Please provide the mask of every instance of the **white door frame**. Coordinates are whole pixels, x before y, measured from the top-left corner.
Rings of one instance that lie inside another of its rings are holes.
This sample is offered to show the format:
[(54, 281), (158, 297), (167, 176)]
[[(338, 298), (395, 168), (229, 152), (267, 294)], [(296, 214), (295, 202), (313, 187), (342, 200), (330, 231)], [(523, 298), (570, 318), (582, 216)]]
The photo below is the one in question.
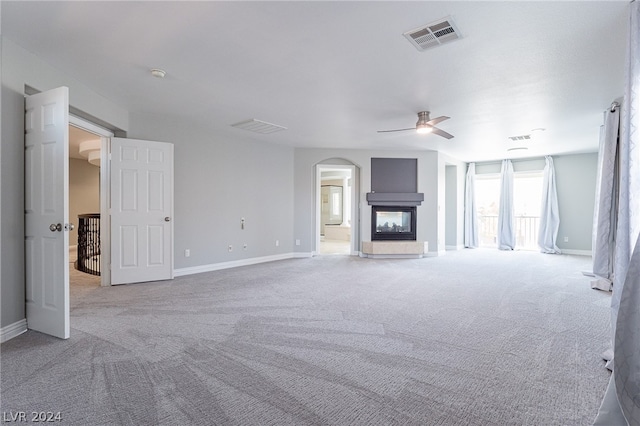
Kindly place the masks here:
[(357, 176), (357, 169), (356, 165), (340, 165), (325, 163), (320, 163), (315, 165), (315, 183), (314, 187), (315, 197), (315, 209), (314, 207), (315, 223), (315, 245), (313, 249), (312, 255), (319, 255), (320, 245), (321, 217), (321, 174), (323, 170), (332, 170), (339, 169), (350, 170), (351, 176), (351, 190), (350, 223), (351, 227), (350, 246), (350, 255), (359, 255), (359, 228), (360, 224), (359, 217), (359, 212), (360, 208), (358, 195), (359, 191), (359, 176)]
[(110, 267), (110, 247), (111, 249), (110, 232), (109, 210), (110, 202), (110, 182), (109, 163), (110, 143), (110, 138), (114, 137), (114, 133), (106, 129), (77, 116), (69, 115), (69, 122), (70, 125), (100, 136), (101, 140), (100, 181), (100, 238), (101, 262), (100, 267), (101, 275), (101, 286), (111, 286)]

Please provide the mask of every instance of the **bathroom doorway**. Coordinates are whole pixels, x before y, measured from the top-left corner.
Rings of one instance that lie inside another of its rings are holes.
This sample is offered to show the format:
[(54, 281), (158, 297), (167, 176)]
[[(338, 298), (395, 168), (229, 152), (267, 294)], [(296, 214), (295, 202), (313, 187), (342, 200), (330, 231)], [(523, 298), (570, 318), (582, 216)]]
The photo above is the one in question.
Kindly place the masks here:
[(327, 164), (317, 164), (316, 191), (317, 195), (316, 226), (316, 255), (348, 255), (357, 254), (357, 215), (353, 213), (357, 211), (355, 179), (356, 169), (355, 165)]

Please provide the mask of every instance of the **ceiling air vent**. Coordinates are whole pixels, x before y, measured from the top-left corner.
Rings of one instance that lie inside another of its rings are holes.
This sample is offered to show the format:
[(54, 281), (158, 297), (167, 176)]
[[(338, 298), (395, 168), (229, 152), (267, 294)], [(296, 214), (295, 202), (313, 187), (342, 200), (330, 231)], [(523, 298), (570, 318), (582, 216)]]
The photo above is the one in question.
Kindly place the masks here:
[(525, 135), (513, 136), (508, 137), (513, 141), (520, 141), (529, 140), (531, 139), (531, 135), (529, 134)]
[(258, 133), (265, 134), (273, 133), (278, 131), (287, 130), (287, 128), (282, 126), (277, 125), (263, 121), (255, 119), (249, 119), (230, 125), (234, 127)]
[(453, 22), (451, 17), (448, 17), (426, 25), (425, 26), (408, 31), (403, 34), (418, 50), (422, 51), (449, 42), (454, 41), (462, 37), (460, 33)]

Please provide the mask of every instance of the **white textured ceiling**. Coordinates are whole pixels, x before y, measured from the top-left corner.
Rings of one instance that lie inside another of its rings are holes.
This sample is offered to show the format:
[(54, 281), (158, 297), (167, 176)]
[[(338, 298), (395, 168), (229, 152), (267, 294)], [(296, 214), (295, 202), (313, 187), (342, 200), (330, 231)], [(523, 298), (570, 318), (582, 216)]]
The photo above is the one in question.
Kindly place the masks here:
[[(327, 2), (18, 2), (2, 1), (2, 34), (131, 112), (167, 115), (210, 131), (214, 138), (250, 137), (260, 141), (303, 147), (405, 150), (437, 150), (466, 162), (597, 150), (602, 113), (623, 92), (623, 69), (629, 5), (627, 1), (450, 2)], [(404, 32), (450, 15), (463, 35), (461, 40), (419, 53), (403, 36)], [(420, 110), (430, 110), (432, 117), (447, 115), (452, 117), (438, 126), (456, 137), (448, 140), (432, 135), (417, 135), (411, 132), (378, 135), (377, 130), (412, 127)], [(263, 135), (232, 128), (230, 124), (253, 118), (288, 127), (286, 131)], [(510, 142), (509, 136), (525, 134), (540, 126), (548, 130), (526, 144)], [(150, 77), (150, 68), (166, 69), (167, 77), (162, 80)], [(530, 149), (509, 154), (506, 149), (525, 145)]]

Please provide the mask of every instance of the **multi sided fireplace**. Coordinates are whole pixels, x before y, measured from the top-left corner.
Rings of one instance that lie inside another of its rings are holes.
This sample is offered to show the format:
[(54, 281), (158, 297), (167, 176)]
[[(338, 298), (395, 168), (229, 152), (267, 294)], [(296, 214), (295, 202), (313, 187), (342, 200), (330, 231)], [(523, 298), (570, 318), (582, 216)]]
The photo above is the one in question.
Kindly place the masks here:
[(382, 240), (386, 241), (393, 240), (416, 240), (416, 206), (372, 206), (371, 237), (372, 241), (377, 240)]
[(371, 241), (417, 241), (416, 227), (417, 217), (417, 206), (421, 205), (424, 199), (424, 193), (417, 193), (417, 159), (405, 158), (371, 158), (371, 191), (365, 195), (372, 212), (371, 229)]

